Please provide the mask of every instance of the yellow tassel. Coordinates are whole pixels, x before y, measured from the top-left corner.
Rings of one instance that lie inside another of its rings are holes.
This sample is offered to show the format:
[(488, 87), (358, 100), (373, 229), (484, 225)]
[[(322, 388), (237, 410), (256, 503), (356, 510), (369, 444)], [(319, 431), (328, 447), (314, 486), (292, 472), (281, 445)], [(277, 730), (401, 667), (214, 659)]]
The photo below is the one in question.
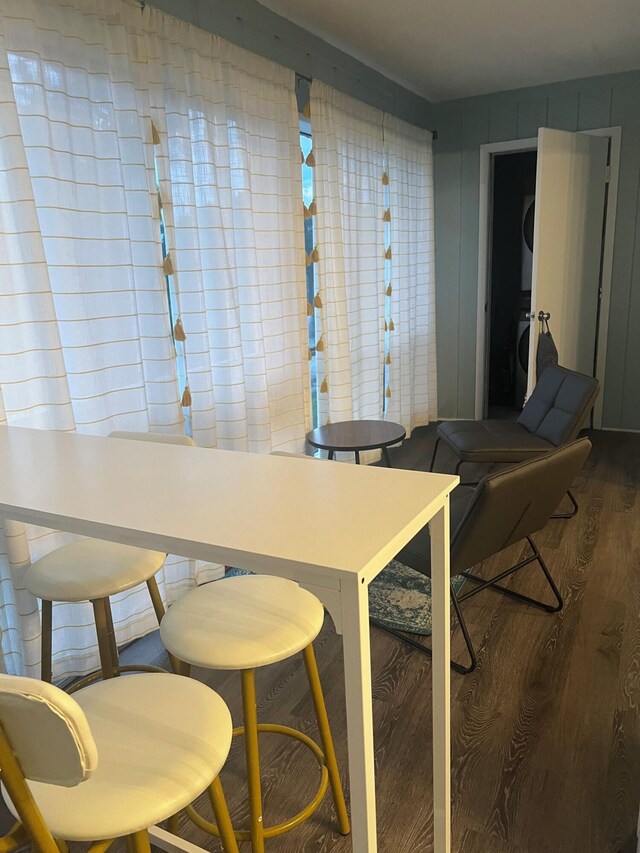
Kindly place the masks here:
[(386, 222), (390, 222), (391, 220), (391, 216), (390, 209), (386, 209), (383, 215), (383, 221)]
[(322, 336), (318, 341), (316, 345), (316, 351), (319, 352), (323, 352), (325, 348)]
[(320, 388), (320, 393), (327, 393), (328, 391), (328, 384), (326, 376), (322, 381)]
[(386, 357), (385, 362), (388, 365), (392, 364), (391, 363), (391, 357), (389, 352)]
[(174, 275), (174, 269), (172, 260), (170, 252), (165, 257), (163, 261), (163, 271), (166, 276)]
[(392, 286), (390, 282), (386, 290), (386, 295), (390, 297), (392, 294)]
[(307, 315), (308, 317), (313, 316), (313, 307), (308, 301), (307, 303)]
[(392, 319), (390, 319), (388, 325), (388, 330), (390, 331), (394, 331), (395, 325), (394, 327), (394, 323)]
[(310, 255), (306, 253), (305, 258), (305, 262), (306, 266), (311, 266), (313, 262)]
[(391, 394), (390, 387), (388, 386), (385, 394), (386, 398), (390, 398), (391, 396)]
[(184, 390), (181, 401), (181, 406), (186, 408), (192, 406), (192, 399), (190, 391), (188, 384)]
[(311, 254), (311, 258), (313, 262), (318, 262), (319, 260), (319, 253), (317, 248), (318, 247), (314, 248)]
[(385, 332), (388, 331), (388, 325), (386, 320), (385, 318), (384, 326), (384, 330)]
[(321, 297), (319, 293), (319, 292), (315, 295), (314, 300), (314, 307), (319, 309), (323, 307), (323, 305)]
[(304, 219), (310, 219), (312, 215), (309, 208), (305, 205), (303, 205), (304, 213)]
[(310, 118), (311, 113), (310, 108), (310, 102), (306, 102), (308, 103), (304, 106), (302, 113), (305, 118)]
[(184, 342), (186, 339), (186, 335), (180, 317), (178, 317), (174, 326), (174, 340)]
[(390, 260), (392, 257), (392, 252), (391, 247), (388, 247), (385, 253), (385, 259)]
[(312, 353), (311, 348), (308, 348), (308, 360), (311, 361), (312, 359)]
[(305, 161), (306, 165), (312, 168), (315, 167), (316, 163), (315, 158), (313, 151), (314, 150), (311, 150), (308, 155)]
[(313, 216), (317, 215), (317, 206), (315, 200), (309, 205), (309, 212), (311, 216)]
[(389, 177), (386, 171), (383, 173), (382, 180), (382, 184), (386, 186), (387, 185), (389, 184)]
[(151, 127), (152, 133), (152, 141), (153, 145), (159, 145), (160, 143), (160, 137), (158, 132), (157, 129), (153, 123), (152, 123)]

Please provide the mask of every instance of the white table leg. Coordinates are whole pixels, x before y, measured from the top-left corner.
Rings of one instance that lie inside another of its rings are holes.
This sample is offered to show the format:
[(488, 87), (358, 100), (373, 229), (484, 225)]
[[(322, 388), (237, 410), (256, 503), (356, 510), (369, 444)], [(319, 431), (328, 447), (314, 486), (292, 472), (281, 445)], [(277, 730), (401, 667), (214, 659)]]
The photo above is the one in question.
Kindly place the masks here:
[(342, 592), (343, 611), (342, 620), (348, 743), (352, 837), (352, 853), (377, 853), (373, 729), (368, 593), (368, 586), (353, 579), (352, 583), (343, 581)]
[(434, 853), (451, 853), (451, 800), (450, 777), (451, 761), (450, 738), (450, 571), (449, 554), (450, 546), (449, 523), (449, 497), (444, 506), (432, 519), (429, 525), (431, 538), (432, 636), (433, 764), (434, 836)]

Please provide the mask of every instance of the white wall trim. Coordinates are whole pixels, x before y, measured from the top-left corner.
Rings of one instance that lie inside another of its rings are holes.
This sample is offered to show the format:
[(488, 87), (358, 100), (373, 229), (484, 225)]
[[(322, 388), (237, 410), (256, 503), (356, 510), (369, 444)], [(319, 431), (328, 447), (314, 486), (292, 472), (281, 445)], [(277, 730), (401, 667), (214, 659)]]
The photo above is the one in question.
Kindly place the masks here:
[[(476, 345), (475, 418), (482, 419), (485, 415), (485, 397), (487, 373), (486, 354), (488, 323), (488, 282), (488, 273), (490, 258), (490, 225), (492, 213), (493, 155), (537, 149), (537, 137), (484, 144), (480, 146), (480, 169), (477, 320)], [(590, 135), (611, 137), (610, 172), (603, 254), (599, 327), (598, 331), (596, 377), (600, 381), (601, 390), (594, 407), (593, 420), (594, 428), (602, 429), (605, 371), (612, 281), (614, 245), (622, 127), (611, 127), (579, 131)]]
[(480, 147), (479, 179), (480, 183), (479, 204), (478, 277), (477, 306), (475, 402), (475, 419), (484, 418), (486, 378), (486, 347), (488, 303), (488, 273), (490, 257), (490, 233), (489, 224), (492, 217), (493, 155), (503, 153), (537, 149), (537, 137), (525, 139), (483, 144)]

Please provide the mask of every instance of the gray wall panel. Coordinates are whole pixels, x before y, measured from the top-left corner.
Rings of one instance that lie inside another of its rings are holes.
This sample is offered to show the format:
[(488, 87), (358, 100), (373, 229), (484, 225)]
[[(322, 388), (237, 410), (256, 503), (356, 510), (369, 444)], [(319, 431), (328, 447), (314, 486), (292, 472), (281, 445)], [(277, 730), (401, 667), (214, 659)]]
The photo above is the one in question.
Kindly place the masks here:
[[(548, 85), (434, 105), (438, 139), (434, 144), (436, 180), (436, 252), (438, 327), (438, 347), (439, 413), (441, 417), (474, 417), (477, 268), (479, 197), (479, 144), (535, 136), (540, 125), (575, 130), (621, 125), (622, 142), (605, 384), (603, 423), (604, 427), (640, 430), (640, 230), (639, 202), (640, 154), (640, 71)], [(453, 336), (451, 324), (456, 315), (460, 325)], [(456, 196), (460, 204), (460, 213), (454, 211)]]

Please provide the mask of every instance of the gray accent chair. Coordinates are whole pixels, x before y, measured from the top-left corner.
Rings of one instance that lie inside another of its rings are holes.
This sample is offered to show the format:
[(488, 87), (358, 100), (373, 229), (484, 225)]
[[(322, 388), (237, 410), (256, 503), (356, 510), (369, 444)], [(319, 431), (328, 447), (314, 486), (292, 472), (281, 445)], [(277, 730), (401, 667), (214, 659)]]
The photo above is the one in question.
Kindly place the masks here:
[[(581, 438), (536, 458), (484, 478), (476, 488), (457, 487), (451, 497), (451, 576), (462, 575), (475, 587), (459, 595), (451, 587), (451, 601), (466, 644), (470, 659), (469, 666), (452, 661), (452, 668), (461, 673), (471, 672), (476, 667), (477, 657), (460, 608), (462, 602), (488, 587), (510, 597), (550, 612), (561, 610), (563, 603), (561, 595), (532, 537), (546, 525), (558, 503), (589, 455), (591, 444), (587, 438)], [(554, 599), (553, 603), (541, 602), (498, 583), (533, 562), (537, 562), (545, 577)], [(471, 573), (471, 568), (525, 538), (531, 550), (531, 554), (488, 580)], [(429, 529), (427, 525), (395, 556), (398, 561), (427, 576), (431, 577)], [(430, 654), (431, 650), (402, 633), (377, 625), (423, 653)]]
[[(541, 376), (517, 421), (505, 420), (456, 421), (439, 423), (429, 470), (433, 471), (439, 445), (442, 440), (457, 457), (456, 474), (464, 463), (516, 463), (540, 456), (575, 439), (578, 435), (597, 398), (599, 387), (598, 379), (558, 366), (550, 366)], [(573, 506), (572, 512), (555, 515), (556, 518), (571, 518), (577, 513), (578, 505), (571, 491), (566, 489)]]

